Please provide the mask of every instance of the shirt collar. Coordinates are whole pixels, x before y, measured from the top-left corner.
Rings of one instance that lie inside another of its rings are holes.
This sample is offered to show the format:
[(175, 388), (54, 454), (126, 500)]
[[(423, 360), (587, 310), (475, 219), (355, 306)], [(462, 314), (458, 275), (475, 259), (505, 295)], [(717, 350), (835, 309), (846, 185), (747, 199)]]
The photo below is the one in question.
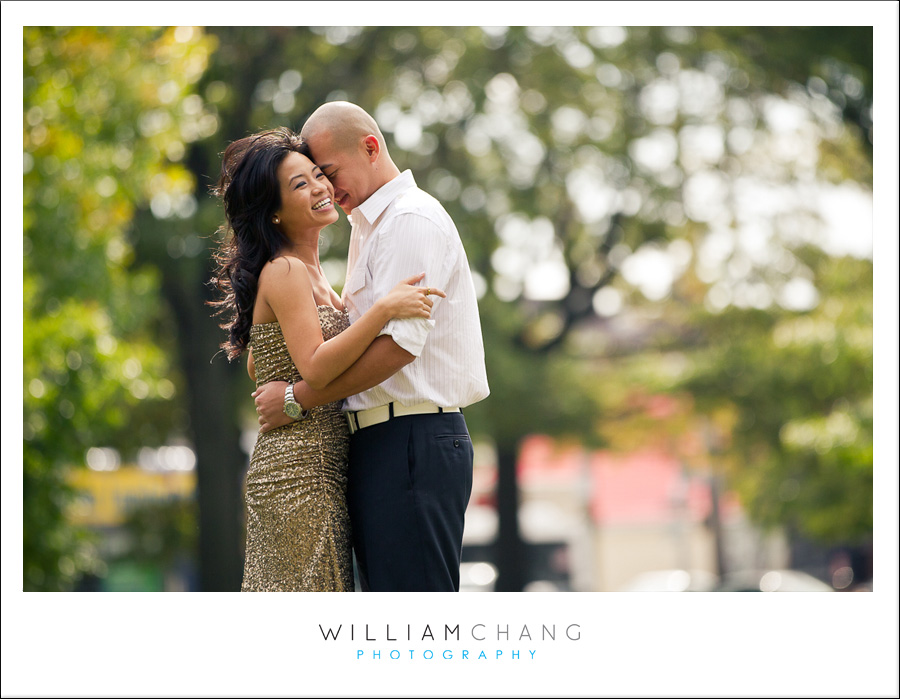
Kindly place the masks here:
[(351, 219), (358, 212), (371, 226), (375, 222), (393, 200), (401, 194), (408, 190), (417, 187), (411, 170), (406, 170), (392, 180), (385, 184), (351, 212)]

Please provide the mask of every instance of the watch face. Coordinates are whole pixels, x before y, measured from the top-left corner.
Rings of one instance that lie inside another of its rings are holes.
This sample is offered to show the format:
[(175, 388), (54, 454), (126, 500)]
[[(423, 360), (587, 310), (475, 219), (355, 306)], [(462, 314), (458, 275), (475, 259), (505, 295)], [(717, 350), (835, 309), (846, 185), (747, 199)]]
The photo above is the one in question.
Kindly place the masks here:
[(301, 416), (301, 408), (299, 404), (295, 402), (289, 402), (285, 404), (284, 409), (285, 414), (289, 417), (296, 420)]

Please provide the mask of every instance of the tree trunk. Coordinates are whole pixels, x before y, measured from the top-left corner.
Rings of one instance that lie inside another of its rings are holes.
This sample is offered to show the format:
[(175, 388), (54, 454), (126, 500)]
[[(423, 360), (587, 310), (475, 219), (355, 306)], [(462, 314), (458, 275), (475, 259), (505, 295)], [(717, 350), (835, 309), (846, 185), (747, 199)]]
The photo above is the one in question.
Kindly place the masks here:
[(243, 537), (243, 512), (241, 482), (247, 458), (240, 445), (240, 428), (236, 423), (231, 397), (236, 372), (241, 370), (237, 363), (230, 365), (223, 355), (211, 361), (224, 334), (204, 303), (210, 295), (203, 284), (210, 275), (205, 263), (195, 267), (206, 272), (203, 280), (178, 275), (179, 264), (164, 268), (164, 291), (177, 321), (179, 353), (185, 379), (192, 439), (197, 458), (197, 496), (199, 508), (199, 567), (200, 589), (204, 591), (239, 591), (243, 573), (242, 541)]
[(525, 553), (518, 526), (518, 491), (516, 473), (518, 450), (516, 444), (498, 444), (497, 449), (497, 459), (498, 475), (497, 496), (499, 524), (498, 537), (495, 546), (495, 560), (499, 571), (496, 590), (500, 592), (521, 592), (525, 584)]

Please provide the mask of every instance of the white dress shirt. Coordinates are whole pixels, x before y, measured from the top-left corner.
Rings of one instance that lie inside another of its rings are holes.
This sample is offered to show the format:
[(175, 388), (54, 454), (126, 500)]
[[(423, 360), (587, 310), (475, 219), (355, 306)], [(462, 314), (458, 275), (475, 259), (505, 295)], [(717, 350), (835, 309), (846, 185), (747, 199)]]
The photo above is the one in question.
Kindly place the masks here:
[(381, 331), (417, 358), (378, 386), (346, 399), (344, 405), (346, 410), (364, 410), (397, 401), (407, 406), (429, 401), (443, 407), (464, 407), (484, 399), (489, 394), (484, 359), (484, 350), (476, 295), (465, 251), (454, 223), (438, 201), (417, 187), (411, 171), (407, 170), (382, 187), (351, 212), (350, 219), (352, 225), (347, 276), (343, 296), (351, 322), (355, 322), (363, 313), (401, 281), (420, 272), (427, 273), (420, 285), (441, 288), (447, 295), (446, 300), (434, 295), (431, 319), (392, 319)]

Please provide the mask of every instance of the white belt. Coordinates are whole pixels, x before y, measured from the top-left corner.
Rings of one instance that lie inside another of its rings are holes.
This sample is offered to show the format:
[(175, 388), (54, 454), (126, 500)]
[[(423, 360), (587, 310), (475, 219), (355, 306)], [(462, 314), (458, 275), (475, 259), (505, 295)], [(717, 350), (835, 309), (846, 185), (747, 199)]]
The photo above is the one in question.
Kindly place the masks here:
[(412, 415), (440, 413), (456, 413), (461, 412), (460, 407), (442, 408), (431, 402), (426, 402), (411, 406), (405, 406), (397, 401), (392, 403), (374, 408), (358, 411), (345, 411), (351, 434), (361, 429), (385, 422), (392, 418)]

